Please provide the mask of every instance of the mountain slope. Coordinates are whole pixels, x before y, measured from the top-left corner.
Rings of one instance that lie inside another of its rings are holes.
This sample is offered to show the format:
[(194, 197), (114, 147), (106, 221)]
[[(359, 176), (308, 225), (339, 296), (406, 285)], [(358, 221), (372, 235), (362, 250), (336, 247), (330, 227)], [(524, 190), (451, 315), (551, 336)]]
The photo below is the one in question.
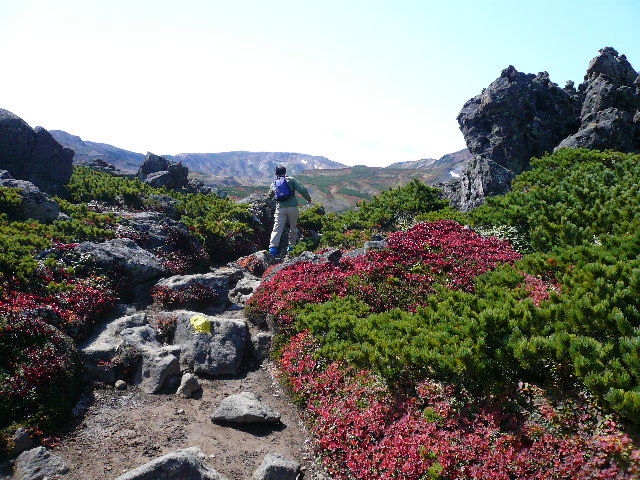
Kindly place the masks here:
[(92, 160), (100, 159), (112, 164), (119, 169), (128, 172), (137, 172), (138, 168), (145, 158), (144, 154), (129, 151), (107, 144), (88, 141), (84, 141), (78, 136), (73, 135), (61, 130), (50, 130), (51, 135), (63, 146), (71, 149), (75, 151), (74, 163), (81, 163)]

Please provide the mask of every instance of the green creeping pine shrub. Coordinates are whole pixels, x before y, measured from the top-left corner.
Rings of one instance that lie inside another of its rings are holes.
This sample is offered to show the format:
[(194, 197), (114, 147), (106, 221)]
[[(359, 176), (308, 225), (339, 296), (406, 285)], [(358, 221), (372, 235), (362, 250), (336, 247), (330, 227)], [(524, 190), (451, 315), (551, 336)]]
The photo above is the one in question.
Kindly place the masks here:
[(298, 223), (299, 228), (306, 230), (312, 230), (318, 232), (322, 229), (322, 220), (325, 214), (324, 206), (316, 204), (310, 206), (307, 208), (302, 207), (300, 210), (300, 214), (299, 218)]
[[(86, 205), (74, 205), (63, 199), (56, 198), (62, 212), (70, 216), (70, 220), (57, 220), (49, 224), (43, 224), (35, 220), (17, 221), (11, 221), (5, 211), (0, 210), (0, 277), (8, 277), (15, 276), (20, 282), (29, 283), (31, 273), (38, 267), (38, 263), (33, 256), (39, 252), (48, 249), (55, 243), (66, 243), (97, 240), (112, 238), (115, 220), (112, 216), (99, 214), (89, 211)], [(6, 208), (6, 204), (0, 204), (0, 208)]]
[[(389, 189), (374, 197), (369, 201), (358, 203), (355, 210), (339, 214), (329, 214), (323, 217), (323, 224), (321, 244), (325, 246), (341, 246), (345, 248), (353, 248), (359, 246), (376, 232), (389, 232), (410, 226), (417, 215), (447, 207), (448, 202), (440, 199), (438, 190), (424, 184), (415, 178), (405, 186)], [(359, 232), (354, 236), (353, 231)]]
[(470, 224), (469, 214), (466, 212), (462, 212), (451, 207), (447, 206), (438, 210), (436, 210), (418, 214), (415, 218), (415, 223), (424, 222), (433, 222), (441, 220), (452, 220), (464, 225)]
[(10, 218), (14, 218), (14, 212), (22, 203), (23, 199), (21, 195), (17, 192), (15, 188), (4, 187), (0, 187), (0, 212), (6, 213)]
[(176, 208), (181, 216), (181, 220), (190, 227), (194, 234), (201, 242), (214, 263), (224, 263), (237, 257), (251, 253), (251, 247), (263, 245), (267, 234), (258, 226), (254, 228), (252, 218), (246, 205), (235, 204), (229, 199), (207, 194), (190, 194), (164, 189), (155, 189), (139, 181), (114, 176), (82, 167), (76, 167), (68, 187), (72, 199), (79, 202), (83, 201), (98, 200), (112, 205), (148, 209), (154, 209), (153, 202), (148, 197), (155, 194), (167, 195), (178, 201)]
[[(363, 368), (376, 370), (390, 385), (401, 386), (427, 377), (449, 382), (473, 391), (498, 391), (504, 383), (559, 381), (570, 383), (580, 382), (605, 406), (635, 423), (640, 421), (640, 251), (640, 238), (635, 235), (620, 237), (605, 237), (601, 245), (585, 245), (558, 250), (554, 256), (540, 253), (527, 255), (513, 267), (503, 266), (476, 279), (474, 294), (437, 287), (426, 305), (412, 314), (398, 309), (373, 315), (367, 305), (353, 298), (334, 298), (331, 302), (306, 306), (296, 312), (296, 328), (301, 331), (307, 328), (322, 345), (318, 353), (320, 358), (343, 360)], [(536, 306), (525, 286), (522, 270), (559, 281), (560, 291)]]
[(214, 263), (223, 263), (250, 253), (252, 245), (257, 246), (264, 244), (265, 231), (256, 231), (252, 225), (252, 217), (246, 205), (236, 204), (226, 198), (222, 199), (216, 196), (201, 194), (183, 194), (172, 192), (171, 195), (179, 201), (175, 208), (181, 215), (181, 220), (191, 229), (193, 233), (202, 243), (209, 256)]
[[(322, 220), (325, 214), (324, 206), (316, 204), (309, 207), (302, 207), (300, 210), (300, 216), (298, 221), (299, 237), (299, 242), (294, 248), (291, 253), (292, 256), (297, 256), (306, 251), (315, 251), (319, 245), (319, 236), (316, 234), (322, 230)], [(313, 231), (313, 235), (308, 234)]]
[(531, 271), (553, 270), (561, 286), (561, 294), (535, 311), (531, 317), (515, 319), (511, 343), (515, 358), (524, 367), (531, 369), (542, 369), (553, 363), (560, 365), (586, 385), (589, 390), (611, 408), (634, 422), (640, 420), (640, 285), (640, 238), (635, 235), (603, 237), (601, 245), (584, 245), (555, 251), (552, 257), (547, 254), (536, 254), (525, 257), (522, 263)]
[(39, 252), (52, 247), (54, 243), (67, 243), (112, 238), (114, 233), (109, 228), (113, 219), (109, 217), (92, 213), (87, 218), (83, 218), (80, 207), (76, 213), (71, 212), (73, 216), (71, 220), (58, 220), (46, 225), (33, 220), (25, 221), (8, 221), (6, 213), (0, 213), (0, 279), (14, 277), (26, 288), (33, 286), (32, 281), (38, 281), (31, 275), (39, 266), (39, 262), (33, 257)]
[(525, 294), (518, 287), (523, 277), (510, 267), (504, 266), (491, 273), (492, 281), (483, 283), (482, 290), (474, 294), (438, 287), (426, 306), (412, 313), (396, 309), (388, 312), (372, 314), (369, 306), (354, 298), (338, 298), (323, 304), (309, 305), (297, 312), (297, 325), (300, 330), (309, 329), (322, 345), (317, 356), (333, 360), (344, 360), (362, 368), (375, 370), (391, 385), (404, 385), (429, 377), (460, 385), (473, 390), (481, 391), (508, 380), (516, 380), (521, 369), (508, 350), (511, 319), (530, 315), (534, 307), (531, 301), (521, 301)]
[(584, 242), (597, 242), (602, 235), (612, 234), (616, 235), (637, 232), (640, 228), (640, 155), (626, 154), (610, 151), (601, 152), (583, 149), (564, 149), (531, 162), (533, 169), (518, 176), (513, 184), (513, 191), (503, 196), (488, 198), (487, 204), (471, 212), (473, 224), (512, 225), (518, 227), (527, 235), (534, 250), (545, 251), (557, 246), (579, 245)]
[(134, 180), (114, 176), (103, 172), (99, 172), (85, 167), (74, 167), (74, 171), (67, 188), (72, 200), (76, 202), (98, 201), (113, 205), (117, 205), (138, 208), (143, 207), (143, 197), (148, 194), (159, 193), (167, 193), (164, 189), (154, 189), (136, 179)]

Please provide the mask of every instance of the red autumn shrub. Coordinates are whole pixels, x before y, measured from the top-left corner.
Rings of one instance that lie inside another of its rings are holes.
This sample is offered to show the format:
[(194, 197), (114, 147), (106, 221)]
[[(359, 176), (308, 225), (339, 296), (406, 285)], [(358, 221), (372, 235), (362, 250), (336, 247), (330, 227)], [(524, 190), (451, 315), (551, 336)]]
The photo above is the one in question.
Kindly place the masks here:
[(452, 387), (426, 380), (415, 387), (415, 394), (402, 398), (396, 396), (369, 371), (357, 371), (338, 362), (327, 365), (315, 358), (314, 353), (318, 346), (308, 332), (293, 337), (281, 353), (280, 368), (293, 394), (303, 400), (314, 437), (315, 446), (332, 478), (377, 480), (468, 479), (634, 479), (640, 474), (640, 451), (635, 449), (632, 441), (611, 418), (603, 418), (586, 402), (550, 401), (539, 388), (523, 385), (516, 394), (530, 398), (529, 410), (511, 411), (504, 397), (482, 402), (454, 395)]
[(389, 249), (375, 250), (354, 258), (344, 257), (337, 266), (330, 263), (316, 264), (301, 262), (279, 272), (273, 278), (264, 282), (247, 304), (247, 314), (259, 322), (265, 314), (276, 315), (282, 325), (290, 321), (291, 311), (304, 304), (325, 302), (335, 295), (342, 296), (353, 294), (371, 306), (373, 311), (380, 312), (396, 308), (413, 310), (424, 303), (432, 292), (433, 283), (440, 283), (452, 289), (473, 290), (473, 279), (503, 263), (511, 263), (521, 256), (512, 249), (509, 243), (492, 238), (484, 238), (453, 221), (437, 221), (439, 222), (418, 224), (406, 232), (393, 233), (388, 239)]
[(153, 287), (152, 292), (152, 297), (157, 304), (164, 308), (204, 308), (214, 302), (219, 297), (215, 290), (200, 283), (194, 283), (182, 288)]

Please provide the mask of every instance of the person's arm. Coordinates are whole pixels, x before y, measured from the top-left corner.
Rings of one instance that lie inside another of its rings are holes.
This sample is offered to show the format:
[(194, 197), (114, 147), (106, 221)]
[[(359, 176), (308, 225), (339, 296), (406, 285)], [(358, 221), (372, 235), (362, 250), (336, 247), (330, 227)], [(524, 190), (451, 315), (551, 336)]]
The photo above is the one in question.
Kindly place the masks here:
[(269, 199), (273, 199), (275, 195), (274, 183), (273, 182), (270, 184), (268, 196)]
[(294, 190), (298, 191), (307, 201), (309, 203), (311, 203), (311, 198), (306, 188), (299, 182), (297, 180), (293, 179), (293, 186)]

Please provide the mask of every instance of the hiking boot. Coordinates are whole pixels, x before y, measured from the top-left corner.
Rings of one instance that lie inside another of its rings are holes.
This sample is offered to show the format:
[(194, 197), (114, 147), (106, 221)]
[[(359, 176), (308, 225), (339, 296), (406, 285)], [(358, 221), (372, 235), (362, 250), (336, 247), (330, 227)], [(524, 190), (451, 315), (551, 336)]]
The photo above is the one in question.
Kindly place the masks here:
[(274, 257), (276, 257), (278, 253), (278, 249), (275, 247), (270, 247), (269, 249), (269, 253)]

